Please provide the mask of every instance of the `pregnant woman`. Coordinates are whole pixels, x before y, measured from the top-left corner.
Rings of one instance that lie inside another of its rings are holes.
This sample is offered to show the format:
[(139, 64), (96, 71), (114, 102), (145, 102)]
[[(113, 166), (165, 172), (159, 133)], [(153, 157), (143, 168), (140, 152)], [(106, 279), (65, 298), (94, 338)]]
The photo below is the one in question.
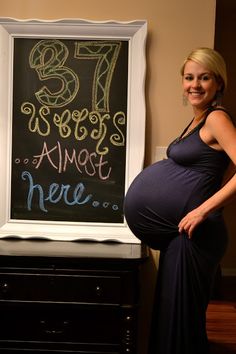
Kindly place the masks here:
[(230, 116), (219, 102), (226, 87), (227, 81), (225, 62), (219, 53), (209, 48), (199, 48), (190, 53), (184, 62), (181, 71), (184, 98), (192, 105), (194, 117), (181, 135), (170, 144), (167, 150), (167, 158), (144, 169), (134, 180), (127, 193), (124, 208), (127, 223), (134, 234), (150, 247), (161, 251), (156, 293), (154, 301), (153, 317), (149, 349), (149, 354), (205, 354), (209, 353), (205, 319), (206, 311), (216, 270), (227, 246), (227, 233), (222, 214), (222, 208), (236, 196), (236, 177), (235, 173), (236, 157), (236, 130)]

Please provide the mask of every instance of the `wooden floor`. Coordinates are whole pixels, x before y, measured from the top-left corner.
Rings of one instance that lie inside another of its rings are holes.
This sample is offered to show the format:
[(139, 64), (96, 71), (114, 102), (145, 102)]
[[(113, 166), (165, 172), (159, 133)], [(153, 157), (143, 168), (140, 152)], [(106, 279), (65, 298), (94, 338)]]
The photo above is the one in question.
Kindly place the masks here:
[(227, 279), (222, 279), (222, 289), (221, 294), (218, 294), (217, 299), (213, 299), (210, 303), (208, 307), (207, 316), (207, 329), (208, 337), (210, 342), (211, 350), (211, 354), (236, 354), (236, 279), (234, 278), (231, 279), (227, 277)]

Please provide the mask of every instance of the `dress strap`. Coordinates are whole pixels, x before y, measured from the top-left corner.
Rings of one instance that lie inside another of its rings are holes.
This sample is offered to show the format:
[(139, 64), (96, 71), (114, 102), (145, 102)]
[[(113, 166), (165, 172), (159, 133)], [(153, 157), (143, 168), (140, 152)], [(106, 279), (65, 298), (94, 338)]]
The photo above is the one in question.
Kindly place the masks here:
[(228, 113), (226, 109), (222, 107), (218, 107), (210, 106), (207, 110), (205, 116), (200, 122), (200, 123), (193, 128), (189, 133), (190, 134), (185, 135), (192, 123), (194, 119), (194, 117), (187, 126), (176, 140), (181, 140), (181, 139), (186, 137), (191, 134), (197, 130), (200, 130), (203, 125), (204, 125), (206, 120), (208, 116), (211, 112), (216, 111), (218, 110), (223, 111), (228, 114), (230, 118), (233, 123), (235, 123), (234, 122), (231, 115)]
[(184, 127), (184, 129), (178, 138), (179, 139), (181, 139), (187, 131), (191, 125), (193, 121), (193, 118), (188, 125), (187, 125), (185, 129)]
[(234, 126), (236, 126), (235, 121), (233, 118), (233, 116), (223, 107), (218, 107), (210, 106), (207, 111), (206, 114), (205, 118), (203, 120), (203, 126), (209, 114), (214, 111), (222, 111), (226, 113), (229, 117)]
[(233, 118), (229, 112), (223, 107), (218, 107), (210, 106), (204, 119), (204, 121), (205, 121), (207, 117), (211, 112), (215, 111), (219, 110), (217, 111), (222, 111), (226, 113), (230, 118), (232, 122), (234, 122)]

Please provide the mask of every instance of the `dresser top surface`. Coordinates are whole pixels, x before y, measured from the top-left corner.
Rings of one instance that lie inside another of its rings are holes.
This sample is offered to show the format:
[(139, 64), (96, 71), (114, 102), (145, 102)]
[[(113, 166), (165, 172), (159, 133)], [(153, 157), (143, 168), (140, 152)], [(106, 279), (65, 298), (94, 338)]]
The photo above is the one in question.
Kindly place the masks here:
[(123, 243), (91, 242), (55, 241), (24, 240), (1, 239), (0, 242), (0, 256), (15, 257), (32, 257), (73, 258), (101, 258), (135, 260), (140, 260), (146, 258), (148, 254), (147, 247), (141, 244), (133, 244)]

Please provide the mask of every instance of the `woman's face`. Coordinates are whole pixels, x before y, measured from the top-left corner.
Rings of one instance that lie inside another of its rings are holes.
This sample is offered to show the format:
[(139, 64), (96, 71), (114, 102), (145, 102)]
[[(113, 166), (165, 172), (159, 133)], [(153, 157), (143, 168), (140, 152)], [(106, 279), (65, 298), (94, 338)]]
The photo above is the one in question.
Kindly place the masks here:
[(183, 93), (186, 97), (191, 105), (192, 105), (194, 109), (199, 110), (203, 110), (207, 108), (213, 101), (215, 97), (216, 93), (220, 88), (220, 84), (217, 81), (213, 73), (200, 64), (199, 64), (191, 60), (186, 63), (184, 70), (183, 79)]

